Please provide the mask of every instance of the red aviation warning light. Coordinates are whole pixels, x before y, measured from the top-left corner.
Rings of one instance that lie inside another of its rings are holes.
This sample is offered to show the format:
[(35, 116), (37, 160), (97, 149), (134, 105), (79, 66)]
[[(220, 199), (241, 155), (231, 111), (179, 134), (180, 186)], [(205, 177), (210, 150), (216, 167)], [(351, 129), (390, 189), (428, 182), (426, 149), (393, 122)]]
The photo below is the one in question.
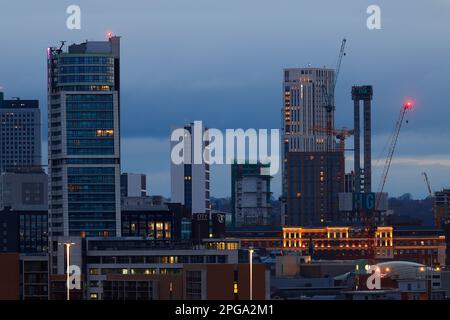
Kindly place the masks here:
[(409, 100), (404, 103), (404, 108), (407, 110), (409, 110), (413, 108), (414, 103), (411, 101)]
[(110, 39), (113, 37), (113, 32), (109, 31), (108, 33), (107, 31), (107, 38)]

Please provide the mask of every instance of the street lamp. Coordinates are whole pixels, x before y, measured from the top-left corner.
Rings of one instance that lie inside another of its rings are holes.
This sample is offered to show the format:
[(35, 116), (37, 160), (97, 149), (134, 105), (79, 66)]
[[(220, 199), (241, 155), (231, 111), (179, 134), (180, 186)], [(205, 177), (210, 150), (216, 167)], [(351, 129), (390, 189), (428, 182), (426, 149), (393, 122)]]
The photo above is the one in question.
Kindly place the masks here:
[(66, 272), (66, 290), (67, 300), (70, 300), (70, 247), (76, 244), (72, 242), (66, 242), (64, 243), (60, 243), (60, 245), (64, 245), (66, 250), (65, 249), (67, 265)]
[(250, 274), (250, 300), (253, 300), (253, 254), (254, 250), (253, 247), (250, 247), (249, 250), (249, 256)]

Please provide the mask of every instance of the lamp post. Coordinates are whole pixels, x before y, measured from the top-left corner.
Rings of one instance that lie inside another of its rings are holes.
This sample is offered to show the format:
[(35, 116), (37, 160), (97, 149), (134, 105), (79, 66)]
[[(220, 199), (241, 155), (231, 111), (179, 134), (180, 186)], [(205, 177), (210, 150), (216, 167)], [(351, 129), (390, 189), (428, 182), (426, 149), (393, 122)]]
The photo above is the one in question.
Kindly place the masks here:
[(67, 298), (66, 298), (69, 302), (70, 298), (70, 247), (76, 244), (72, 242), (66, 242), (64, 243), (60, 243), (60, 245), (64, 245), (65, 247), (65, 251), (67, 264), (66, 271), (66, 294)]
[(249, 257), (250, 275), (250, 289), (249, 287), (250, 295), (250, 301), (253, 300), (253, 254), (254, 250), (253, 247), (250, 247), (249, 250)]

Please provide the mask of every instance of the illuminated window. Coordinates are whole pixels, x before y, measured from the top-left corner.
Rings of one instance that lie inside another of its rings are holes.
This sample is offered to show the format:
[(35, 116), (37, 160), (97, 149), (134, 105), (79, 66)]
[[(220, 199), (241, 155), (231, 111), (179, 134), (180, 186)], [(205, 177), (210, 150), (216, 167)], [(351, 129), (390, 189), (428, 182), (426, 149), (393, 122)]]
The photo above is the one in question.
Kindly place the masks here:
[(103, 130), (97, 130), (96, 133), (97, 137), (110, 137), (114, 135), (114, 130), (105, 130), (101, 129)]
[(169, 222), (165, 222), (164, 225), (165, 234), (165, 238), (170, 239), (171, 237), (171, 223)]
[(69, 185), (69, 192), (79, 192), (81, 188), (80, 185)]
[(233, 288), (233, 292), (234, 294), (238, 294), (238, 284), (235, 280)]
[(124, 275), (128, 275), (128, 269), (122, 269), (122, 274)]
[(98, 298), (98, 297), (97, 293), (91, 293), (90, 295), (90, 299), (93, 300), (97, 300)]
[(159, 239), (163, 238), (163, 228), (164, 226), (162, 222), (157, 222), (156, 225), (156, 238)]

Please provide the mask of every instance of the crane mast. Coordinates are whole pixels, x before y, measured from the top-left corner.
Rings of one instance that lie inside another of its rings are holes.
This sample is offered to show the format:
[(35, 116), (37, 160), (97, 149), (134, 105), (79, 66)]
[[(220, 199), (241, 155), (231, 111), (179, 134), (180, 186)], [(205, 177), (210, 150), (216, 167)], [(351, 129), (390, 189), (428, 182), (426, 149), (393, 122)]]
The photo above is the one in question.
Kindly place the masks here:
[(327, 133), (329, 140), (327, 146), (330, 149), (332, 149), (331, 145), (332, 141), (333, 131), (332, 117), (332, 113), (335, 109), (334, 101), (335, 95), (335, 90), (342, 63), (343, 58), (345, 54), (346, 39), (344, 38), (341, 43), (341, 45), (336, 67), (334, 77), (332, 80), (330, 88), (330, 92), (328, 92), (325, 84), (322, 85), (322, 92), (325, 103), (324, 107), (326, 111), (327, 127)]
[(368, 237), (368, 258), (370, 262), (374, 262), (376, 257), (376, 232), (375, 213), (381, 209), (379, 208), (382, 196), (389, 172), (392, 162), (401, 129), (403, 125), (404, 119), (407, 111), (413, 108), (413, 103), (409, 101), (403, 105), (396, 123), (394, 131), (390, 141), (388, 155), (386, 159), (378, 190), (378, 194), (376, 195), (374, 211), (371, 213), (367, 212), (364, 210), (361, 212), (365, 225)]
[(428, 174), (425, 172), (421, 173), (424, 177), (427, 187), (429, 195), (429, 197), (432, 202), (432, 212), (434, 215), (435, 226), (439, 226), (440, 224), (439, 220), (438, 215), (436, 212), (435, 206), (434, 195), (432, 189), (430, 180)]
[(427, 173), (425, 172), (422, 173), (422, 174), (424, 177), (427, 187), (430, 198), (434, 197), (433, 196), (433, 194), (430, 181)]
[(412, 102), (408, 101), (402, 107), (391, 139), (389, 147), (388, 155), (386, 159), (378, 190), (379, 190), (378, 197), (377, 195), (375, 210), (377, 211), (379, 208), (380, 201), (383, 193), (389, 172), (396, 147), (401, 129), (403, 125), (404, 119), (407, 111), (413, 108)]

